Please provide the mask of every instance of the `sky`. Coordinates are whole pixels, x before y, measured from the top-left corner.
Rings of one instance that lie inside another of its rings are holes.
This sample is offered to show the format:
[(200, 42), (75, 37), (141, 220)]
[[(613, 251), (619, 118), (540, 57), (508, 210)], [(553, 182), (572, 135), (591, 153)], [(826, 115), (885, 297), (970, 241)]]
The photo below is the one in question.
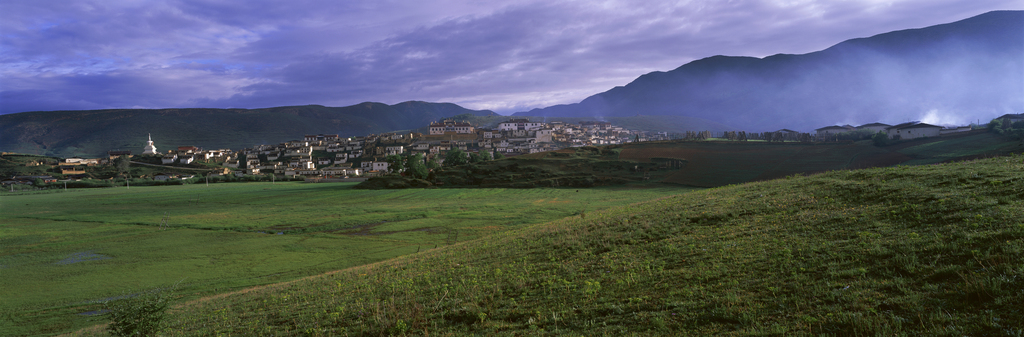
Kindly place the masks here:
[(471, 109), (488, 109), (503, 114), (577, 101), (628, 82), (645, 73), (672, 70), (690, 61), (716, 55), (763, 57), (779, 53), (800, 54), (821, 50), (848, 39), (951, 22), (995, 10), (1022, 10), (1022, 0), (724, 0), (638, 1), (344, 0), (239, 1), (219, 0), (5, 0), (0, 3), (0, 114), (29, 111), (122, 108), (256, 108), (310, 104), (346, 106), (368, 101), (393, 104), (412, 100), (455, 103)]

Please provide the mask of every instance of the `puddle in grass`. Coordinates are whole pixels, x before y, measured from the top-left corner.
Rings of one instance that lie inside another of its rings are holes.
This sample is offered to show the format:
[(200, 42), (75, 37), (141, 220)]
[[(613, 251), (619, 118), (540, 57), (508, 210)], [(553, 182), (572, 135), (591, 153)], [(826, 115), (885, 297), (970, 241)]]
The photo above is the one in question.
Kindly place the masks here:
[(84, 252), (79, 252), (70, 254), (67, 258), (53, 263), (59, 265), (64, 265), (82, 262), (91, 261), (96, 261), (100, 260), (111, 259), (111, 257), (99, 254), (96, 254), (91, 251)]
[(324, 231), (326, 232), (354, 236), (368, 236), (385, 235), (398, 233), (422, 231), (432, 233), (440, 231), (445, 231), (448, 230), (440, 227), (427, 227), (393, 231), (383, 231), (375, 232), (373, 230), (382, 225), (388, 223), (388, 221), (382, 221), (380, 222), (358, 225), (350, 228)]
[(104, 309), (100, 310), (88, 311), (86, 312), (78, 313), (78, 315), (85, 316), (93, 316), (102, 315), (110, 311), (111, 310)]

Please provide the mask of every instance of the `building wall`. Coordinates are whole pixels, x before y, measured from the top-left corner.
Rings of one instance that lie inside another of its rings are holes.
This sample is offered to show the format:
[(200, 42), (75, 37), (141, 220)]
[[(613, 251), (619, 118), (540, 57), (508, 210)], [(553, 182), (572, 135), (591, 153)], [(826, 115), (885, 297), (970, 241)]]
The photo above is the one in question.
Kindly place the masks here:
[(844, 129), (836, 128), (834, 129), (828, 129), (816, 130), (816, 135), (821, 136), (832, 134), (838, 134), (851, 131), (853, 130)]
[(873, 133), (878, 133), (876, 132), (883, 131), (883, 133), (888, 126), (866, 126), (868, 127), (862, 127), (857, 129), (860, 130), (869, 130)]
[(498, 127), (500, 131), (523, 130), (536, 130), (540, 129), (544, 127), (544, 123), (534, 122), (503, 122), (505, 123), (500, 123)]
[(898, 130), (898, 134), (900, 135), (900, 139), (911, 139), (927, 137), (936, 137), (940, 135), (941, 128), (935, 127), (928, 127), (926, 128), (910, 128), (902, 129)]

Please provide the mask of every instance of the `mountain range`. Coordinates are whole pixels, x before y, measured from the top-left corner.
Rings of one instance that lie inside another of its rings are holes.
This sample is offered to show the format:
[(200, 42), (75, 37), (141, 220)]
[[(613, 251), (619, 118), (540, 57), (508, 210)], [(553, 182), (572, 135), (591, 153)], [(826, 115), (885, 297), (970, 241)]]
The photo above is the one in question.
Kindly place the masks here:
[(514, 114), (533, 116), (603, 116), (678, 115), (701, 118), (751, 131), (767, 131), (785, 128), (806, 131), (837, 124), (895, 123), (922, 119), (934, 123), (963, 123), (1024, 110), (1024, 11), (995, 11), (952, 23), (893, 32), (845, 41), (824, 50), (800, 55), (779, 54), (763, 58), (722, 56), (714, 56), (694, 61), (670, 71), (647, 73), (628, 84), (589, 97), (578, 103), (536, 109)]
[[(672, 126), (650, 131), (712, 130), (772, 131), (783, 128), (805, 131), (836, 124), (898, 123), (910, 120), (956, 124), (989, 119), (1002, 114), (1024, 112), (1024, 11), (995, 11), (952, 23), (893, 32), (842, 42), (824, 50), (800, 55), (780, 54), (762, 58), (725, 56), (714, 56), (690, 62), (671, 71), (646, 73), (628, 84), (586, 98), (582, 102), (518, 112), (514, 116), (563, 117), (628, 121), (642, 129), (650, 125)], [(0, 151), (60, 156), (98, 156), (111, 149), (140, 149), (150, 133), (159, 146), (195, 145), (210, 148), (240, 148), (291, 140), (306, 134), (336, 134), (348, 136), (421, 128), (435, 120), (458, 115), (497, 116), (489, 110), (469, 110), (454, 104), (412, 101), (392, 105), (368, 102), (346, 107), (329, 107), (314, 105), (251, 109), (121, 109), (74, 111), (39, 111), (0, 115)]]
[(2, 151), (67, 157), (76, 155), (97, 156), (115, 148), (140, 152), (150, 133), (160, 151), (173, 147), (191, 145), (207, 148), (229, 148), (235, 150), (259, 144), (272, 144), (300, 138), (305, 134), (339, 134), (345, 137), (419, 128), (444, 117), (469, 114), (477, 116), (497, 115), (490, 110), (469, 110), (455, 104), (410, 101), (392, 105), (368, 102), (346, 107), (328, 107), (317, 105), (292, 106), (258, 109), (217, 109), (199, 108), (177, 109), (123, 109), (72, 111), (42, 111), (0, 115), (0, 147)]

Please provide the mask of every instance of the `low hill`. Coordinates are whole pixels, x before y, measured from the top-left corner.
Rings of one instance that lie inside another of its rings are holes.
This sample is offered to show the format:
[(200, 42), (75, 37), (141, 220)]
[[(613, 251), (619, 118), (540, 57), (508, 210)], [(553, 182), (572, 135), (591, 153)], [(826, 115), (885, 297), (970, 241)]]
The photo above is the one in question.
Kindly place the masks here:
[(72, 111), (42, 111), (0, 115), (0, 151), (63, 157), (80, 156), (95, 157), (104, 155), (108, 150), (121, 149), (141, 153), (147, 139), (147, 135), (151, 133), (158, 150), (163, 151), (180, 146), (197, 146), (210, 149), (225, 148), (236, 150), (259, 144), (272, 144), (297, 139), (306, 134), (338, 134), (344, 137), (418, 128), (442, 118), (461, 114), (478, 115), (495, 115), (490, 111), (469, 110), (451, 103), (432, 103), (411, 101), (392, 105), (368, 102), (346, 107), (328, 107), (317, 105), (296, 106), (259, 109), (123, 109)]
[(701, 118), (738, 127), (742, 130), (762, 132), (786, 128), (805, 131), (838, 123), (857, 124), (921, 119), (927, 113), (974, 117), (985, 120), (1006, 113), (1015, 113), (1024, 108), (1024, 17), (1024, 11), (994, 11), (956, 22), (917, 29), (904, 30), (844, 41), (824, 50), (800, 55), (779, 54), (763, 58), (728, 56), (714, 56), (694, 61), (669, 71), (648, 73), (625, 85), (588, 97), (581, 102), (519, 112), (514, 115), (544, 116), (601, 117), (644, 115), (675, 115)]
[(710, 189), (572, 217), (375, 264), (338, 271), (298, 281), (245, 290), (176, 306), (166, 321), (175, 335), (251, 334), (256, 335), (694, 335), (903, 335), (1015, 335), (1024, 327), (1024, 268), (1024, 156), (1017, 155), (966, 162), (842, 171)]

